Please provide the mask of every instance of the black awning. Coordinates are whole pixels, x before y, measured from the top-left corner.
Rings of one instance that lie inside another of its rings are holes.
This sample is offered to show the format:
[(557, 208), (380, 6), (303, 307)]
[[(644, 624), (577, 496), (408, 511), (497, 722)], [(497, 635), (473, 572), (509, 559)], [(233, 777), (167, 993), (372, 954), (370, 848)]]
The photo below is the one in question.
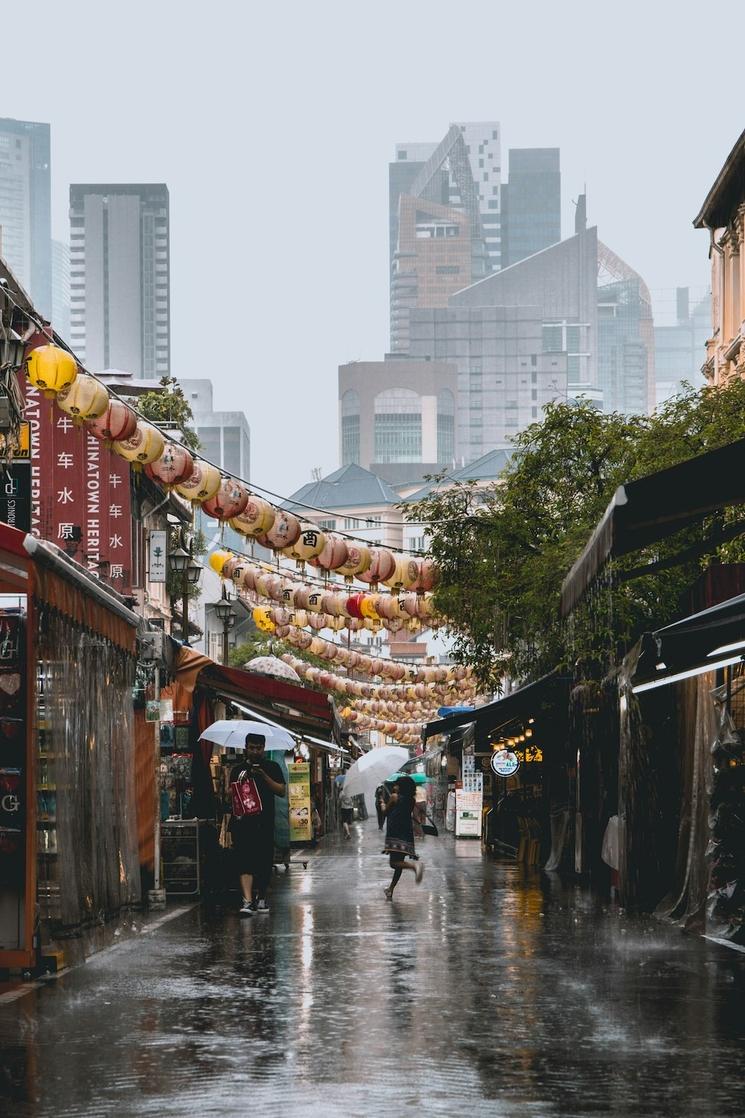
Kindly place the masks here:
[(671, 535), (721, 508), (745, 502), (745, 438), (619, 487), (581, 554), (564, 580), (561, 591), (560, 615), (567, 617), (582, 598), (604, 564), (611, 558), (628, 554)]
[[(745, 593), (685, 618), (645, 636), (642, 640), (642, 653), (636, 667), (635, 681), (657, 679), (661, 682), (671, 675), (722, 661), (727, 658), (745, 654)], [(728, 647), (739, 644), (744, 647), (735, 650)]]
[(515, 719), (528, 718), (542, 712), (546, 707), (568, 698), (571, 679), (553, 672), (512, 692), (504, 697), (471, 711), (459, 712), (425, 725), (422, 736), (425, 741), (437, 734), (450, 733), (459, 727), (469, 723), (475, 723), (477, 738), (487, 734)]

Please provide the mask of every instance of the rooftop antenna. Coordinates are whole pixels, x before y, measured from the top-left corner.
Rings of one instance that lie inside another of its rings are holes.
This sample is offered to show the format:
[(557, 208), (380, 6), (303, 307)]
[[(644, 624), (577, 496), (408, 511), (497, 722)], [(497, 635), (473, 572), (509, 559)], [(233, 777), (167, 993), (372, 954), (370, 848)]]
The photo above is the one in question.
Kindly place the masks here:
[(313, 481), (319, 482), (322, 477), (322, 468), (319, 466), (317, 466), (312, 468), (311, 473)]

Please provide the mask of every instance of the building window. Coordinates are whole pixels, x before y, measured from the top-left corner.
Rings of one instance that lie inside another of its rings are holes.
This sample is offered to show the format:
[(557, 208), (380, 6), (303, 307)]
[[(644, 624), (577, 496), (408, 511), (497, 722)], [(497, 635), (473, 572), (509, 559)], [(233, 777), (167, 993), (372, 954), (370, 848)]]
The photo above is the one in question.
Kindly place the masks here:
[(412, 390), (400, 388), (392, 388), (378, 394), (375, 399), (374, 434), (374, 460), (379, 463), (420, 462), (422, 453), (421, 400), (418, 394)]
[(349, 389), (343, 394), (341, 403), (342, 465), (359, 464), (360, 456), (360, 396), (354, 389)]
[(331, 531), (335, 530), (336, 526), (336, 519), (326, 519), (319, 521), (319, 528), (324, 531)]

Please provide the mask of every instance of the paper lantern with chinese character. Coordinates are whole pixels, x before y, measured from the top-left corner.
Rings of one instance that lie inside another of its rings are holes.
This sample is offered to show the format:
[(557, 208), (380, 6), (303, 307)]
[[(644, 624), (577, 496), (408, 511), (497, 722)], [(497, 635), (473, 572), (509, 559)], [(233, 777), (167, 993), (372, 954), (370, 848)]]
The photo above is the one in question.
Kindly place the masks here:
[(335, 569), (349, 581), (354, 577), (357, 577), (368, 570), (372, 559), (371, 551), (367, 546), (348, 540), (347, 545), (348, 553), (346, 561), (339, 567)]
[(202, 502), (202, 508), (207, 515), (219, 521), (223, 522), (240, 515), (247, 506), (249, 497), (248, 490), (240, 482), (224, 476), (216, 493)]
[(392, 573), (387, 577), (383, 577), (379, 580), (392, 588), (408, 590), (415, 586), (419, 577), (419, 564), (417, 560), (409, 556), (404, 555), (396, 557)]
[(333, 533), (326, 533), (324, 546), (321, 552), (315, 557), (310, 559), (311, 565), (324, 571), (336, 571), (348, 561), (348, 544), (342, 537)]
[(300, 534), (294, 543), (290, 545), (286, 553), (300, 563), (316, 558), (323, 551), (326, 541), (326, 535), (314, 525), (308, 523), (301, 525)]
[(379, 548), (372, 548), (370, 551), (371, 561), (367, 570), (358, 573), (356, 577), (366, 583), (375, 585), (380, 582), (385, 582), (394, 572), (396, 565), (396, 559), (390, 550)]
[(146, 421), (138, 420), (134, 434), (128, 440), (116, 441), (112, 444), (112, 449), (121, 457), (139, 466), (145, 465), (153, 462), (160, 458), (165, 448), (165, 440), (163, 434), (155, 427)]
[(27, 363), (27, 371), (30, 382), (44, 393), (47, 398), (52, 398), (75, 380), (78, 374), (78, 366), (74, 357), (59, 347), (50, 344), (37, 347), (30, 353)]
[(307, 609), (313, 613), (320, 613), (322, 608), (322, 603), (324, 596), (324, 592), (320, 589), (311, 589), (307, 595)]
[(184, 481), (192, 475), (194, 467), (194, 461), (189, 451), (182, 445), (168, 441), (160, 458), (146, 467), (145, 472), (148, 477), (161, 483), (170, 489)]
[(268, 502), (250, 493), (246, 505), (241, 514), (232, 518), (230, 524), (235, 530), (244, 535), (251, 537), (262, 535), (272, 526), (276, 513), (275, 508)]
[(242, 561), (239, 557), (232, 555), (223, 565), (221, 573), (222, 577), (229, 580), (234, 581), (234, 578), (236, 570), (240, 565)]
[(56, 398), (57, 405), (65, 412), (72, 417), (76, 424), (101, 417), (107, 410), (109, 402), (109, 395), (105, 386), (93, 377), (87, 374), (79, 374), (72, 382), (58, 391)]
[(299, 520), (292, 514), (283, 510), (278, 510), (271, 528), (266, 533), (267, 542), (272, 549), (277, 550), (292, 546), (300, 535), (301, 527)]
[(219, 489), (222, 479), (219, 469), (203, 460), (195, 459), (193, 471), (189, 478), (176, 486), (177, 493), (194, 503), (200, 503), (215, 495)]
[(106, 410), (101, 416), (86, 422), (86, 428), (95, 438), (106, 443), (110, 443), (114, 441), (124, 441), (128, 439), (134, 434), (137, 424), (137, 414), (123, 402), (117, 399), (110, 399)]
[(262, 607), (257, 607), (252, 610), (252, 618), (258, 629), (263, 632), (274, 632), (275, 626), (269, 615), (269, 611)]

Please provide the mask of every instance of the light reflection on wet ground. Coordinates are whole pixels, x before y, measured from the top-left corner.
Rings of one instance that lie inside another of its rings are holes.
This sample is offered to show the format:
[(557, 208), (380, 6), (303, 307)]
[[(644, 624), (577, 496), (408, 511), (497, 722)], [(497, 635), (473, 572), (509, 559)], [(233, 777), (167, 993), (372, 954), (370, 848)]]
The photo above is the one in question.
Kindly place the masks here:
[(375, 822), (367, 822), (349, 843), (330, 840), (307, 867), (276, 878), (271, 916), (240, 922), (236, 914), (195, 909), (149, 935), (131, 939), (37, 992), (0, 1008), (0, 1112), (11, 1115), (56, 1116), (231, 1114), (354, 1116), (393, 1114), (524, 1116), (721, 1116), (745, 1114), (745, 958), (648, 920), (633, 920), (581, 890), (507, 864), (483, 863), (472, 845), (457, 852), (451, 837), (425, 841), (422, 851), (428, 864), (422, 887), (406, 875), (391, 905), (382, 898), (388, 872)]

